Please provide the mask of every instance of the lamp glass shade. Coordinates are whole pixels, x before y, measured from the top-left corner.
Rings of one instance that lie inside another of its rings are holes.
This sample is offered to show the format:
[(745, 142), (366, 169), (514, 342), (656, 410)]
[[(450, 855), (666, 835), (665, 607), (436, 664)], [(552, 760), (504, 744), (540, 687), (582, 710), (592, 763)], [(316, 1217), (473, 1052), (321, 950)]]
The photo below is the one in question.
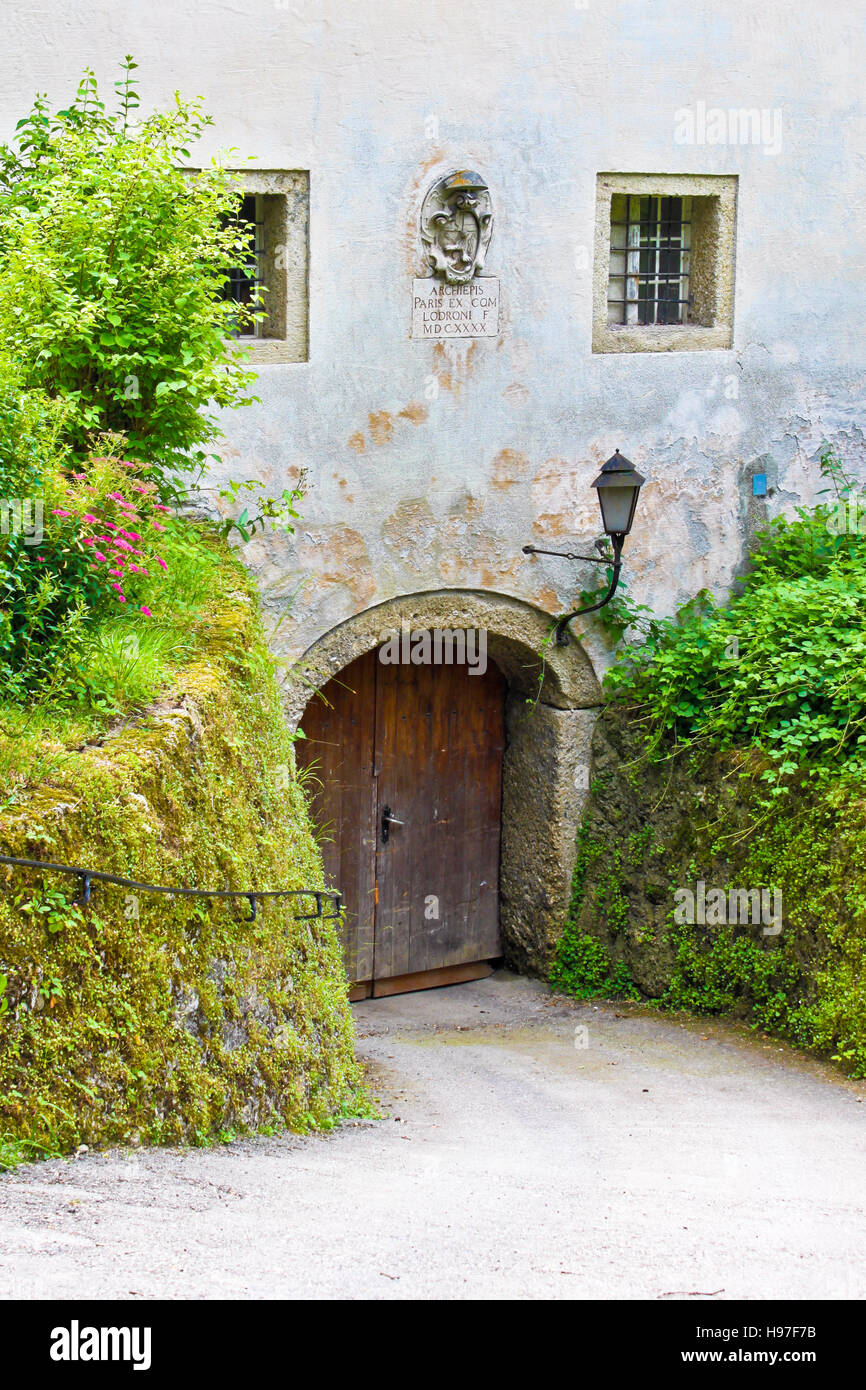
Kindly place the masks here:
[(628, 535), (633, 522), (639, 491), (645, 480), (634, 468), (630, 461), (618, 452), (603, 465), (601, 472), (592, 485), (597, 489), (604, 530), (609, 535)]
[(599, 489), (598, 494), (604, 529), (607, 534), (628, 534), (631, 528), (639, 490), (638, 486), (614, 486)]

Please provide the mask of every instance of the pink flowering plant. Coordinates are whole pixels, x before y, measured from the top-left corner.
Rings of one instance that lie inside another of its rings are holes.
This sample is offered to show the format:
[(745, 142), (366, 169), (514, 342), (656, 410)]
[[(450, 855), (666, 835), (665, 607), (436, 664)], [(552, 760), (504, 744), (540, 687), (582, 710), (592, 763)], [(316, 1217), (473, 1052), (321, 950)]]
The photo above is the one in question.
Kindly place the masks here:
[(102, 456), (89, 459), (86, 470), (67, 473), (55, 499), (63, 504), (52, 507), (46, 524), (54, 543), (39, 548), (49, 550), (57, 567), (87, 599), (89, 608), (96, 613), (112, 605), (129, 605), (150, 618), (158, 586), (169, 565), (160, 553), (171, 519), (169, 509), (158, 501), (157, 484), (142, 477), (142, 463)]
[(103, 439), (103, 451), (80, 462), (58, 441), (52, 404), (32, 392), (21, 392), (7, 363), (0, 362), (0, 491), (15, 499), (18, 510), (7, 505), (0, 534), (0, 696), (20, 702), (64, 690), (68, 696), (70, 674), (81, 667), (80, 656), (95, 625), (122, 615), (127, 625), (150, 623), (160, 612), (160, 590), (165, 590), (179, 530), (189, 531), (159, 499), (157, 484), (146, 476), (146, 465), (117, 456), (121, 439)]

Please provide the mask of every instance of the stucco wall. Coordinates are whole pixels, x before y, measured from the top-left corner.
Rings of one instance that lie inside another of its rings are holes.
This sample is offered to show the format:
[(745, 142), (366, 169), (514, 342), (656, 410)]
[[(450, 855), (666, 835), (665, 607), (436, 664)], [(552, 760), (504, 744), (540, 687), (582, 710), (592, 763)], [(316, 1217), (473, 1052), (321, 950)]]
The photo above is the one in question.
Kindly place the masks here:
[[(0, 69), (0, 125), (5, 137), (37, 88), (60, 103), (87, 62), (108, 87), (124, 52), (134, 53), (146, 102), (165, 101), (175, 88), (203, 95), (215, 119), (211, 147), (234, 146), (267, 169), (310, 170), (310, 361), (261, 369), (261, 408), (226, 419), (225, 475), (260, 477), (277, 490), (309, 468), (303, 525), (294, 542), (272, 537), (247, 547), (274, 621), (288, 609), (274, 641), (278, 652), (292, 658), (353, 613), (402, 593), (450, 588), (495, 590), (556, 612), (592, 577), (561, 561), (522, 556), (525, 542), (568, 548), (596, 534), (596, 502), (588, 487), (599, 462), (619, 446), (649, 478), (625, 560), (634, 597), (663, 611), (704, 585), (723, 589), (740, 563), (749, 508), (745, 483), (761, 457), (777, 491), (768, 508), (790, 507), (815, 487), (814, 457), (824, 437), (836, 438), (850, 462), (864, 459), (858, 399), (864, 371), (862, 259), (852, 210), (863, 203), (862, 17), (848, 0), (813, 8), (776, 0), (669, 0), (664, 6), (647, 0), (440, 0), (436, 3), (269, 0), (70, 4), (41, 8), (6, 0)], [(592, 256), (598, 172), (617, 171), (738, 175), (733, 349), (623, 354), (592, 354)], [(496, 222), (485, 273), (501, 279), (503, 310), (500, 337), (449, 348), (409, 339), (411, 279), (421, 271), (416, 221), (423, 194), (437, 174), (456, 166), (479, 169), (490, 185)], [(697, 105), (781, 111), (781, 147), (677, 144), (677, 111)], [(587, 644), (597, 663), (605, 658), (597, 636)]]

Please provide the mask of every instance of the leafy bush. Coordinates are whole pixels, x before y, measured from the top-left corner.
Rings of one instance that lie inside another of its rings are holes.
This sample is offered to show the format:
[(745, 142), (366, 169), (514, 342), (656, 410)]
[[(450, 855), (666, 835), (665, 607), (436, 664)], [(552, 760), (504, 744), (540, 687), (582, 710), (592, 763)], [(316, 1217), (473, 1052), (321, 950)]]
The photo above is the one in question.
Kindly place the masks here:
[[(825, 449), (821, 465), (831, 499), (765, 529), (737, 592), (725, 603), (701, 593), (671, 620), (633, 621), (637, 633), (606, 680), (612, 700), (595, 733), (596, 778), (579, 835), (571, 906), (552, 973), (552, 982), (576, 994), (617, 992), (611, 960), (661, 1007), (737, 1015), (764, 1030), (831, 1056), (854, 1076), (866, 1076), (866, 803), (861, 792), (866, 749), (866, 550), (861, 498), (836, 455)], [(771, 888), (780, 895), (782, 931), (766, 938), (754, 922), (680, 922), (674, 909), (675, 891), (700, 879), (728, 890)]]
[[(225, 273), (250, 255), (248, 232), (235, 219), (240, 194), (231, 174), (215, 165), (194, 175), (178, 167), (208, 121), (196, 104), (176, 99), (173, 108), (136, 122), (135, 63), (126, 59), (117, 112), (108, 115), (91, 72), (85, 74), (72, 105), (52, 115), (42, 97), (17, 127), (14, 147), (0, 146), (0, 493), (0, 698), (19, 702), (76, 699), (107, 712), (122, 706), (124, 687), (132, 704), (148, 697), (179, 639), (177, 620), (197, 610), (197, 570), (208, 570), (213, 556), (198, 528), (171, 514), (165, 504), (184, 497), (183, 475), (202, 467), (219, 430), (212, 408), (250, 404), (242, 349), (228, 335), (254, 322), (259, 305), (239, 306), (224, 298)], [(291, 527), (299, 491), (288, 492), (221, 524), (245, 541), (267, 524)], [(187, 590), (165, 581), (172, 564), (190, 580)], [(232, 501), (262, 484), (230, 484)], [(153, 617), (167, 623), (159, 634), (145, 632)]]
[(120, 431), (127, 437), (127, 456), (144, 462), (166, 496), (175, 492), (177, 474), (200, 468), (220, 430), (211, 408), (249, 404), (245, 391), (254, 375), (242, 368), (245, 351), (229, 334), (251, 323), (259, 309), (255, 301), (247, 310), (222, 297), (227, 270), (250, 257), (249, 235), (236, 218), (240, 193), (233, 175), (215, 163), (195, 174), (178, 167), (211, 119), (177, 94), (173, 107), (138, 121), (133, 60), (126, 58), (117, 111), (108, 113), (88, 69), (70, 106), (53, 114), (42, 96), (17, 126), (14, 144), (0, 147), (0, 340), (28, 387), (65, 401), (64, 436), (81, 459), (93, 448), (97, 434)]
[(63, 465), (69, 455), (61, 439), (68, 407), (63, 402), (51, 399), (44, 391), (26, 389), (21, 374), (6, 355), (0, 353), (0, 479), (2, 483), (0, 494), (4, 499), (33, 497), (42, 485), (45, 476)]
[[(58, 456), (34, 468), (27, 483), (28, 525), (23, 527), (12, 511), (0, 537), (0, 692), (6, 699), (23, 700), (39, 691), (43, 700), (60, 693), (81, 695), (88, 685), (85, 668), (94, 652), (93, 627), (125, 604), (144, 620), (152, 618), (174, 552), (190, 529), (157, 500), (156, 483), (142, 479), (143, 465), (109, 455), (88, 458), (80, 469), (58, 467)], [(127, 622), (132, 649), (139, 643)], [(186, 541), (200, 548), (193, 535)]]
[(626, 998), (635, 999), (639, 997), (624, 962), (614, 962), (603, 943), (591, 935), (576, 931), (570, 924), (563, 935), (550, 979), (552, 986), (578, 998)]
[(648, 621), (607, 677), (606, 686), (615, 699), (635, 704), (649, 749), (664, 756), (682, 747), (751, 748), (771, 762), (763, 774), (778, 793), (780, 778), (806, 765), (814, 774), (858, 770), (866, 753), (866, 537), (838, 523), (839, 507), (854, 489), (836, 457), (826, 450), (821, 468), (836, 494), (836, 504), (798, 509), (795, 520), (776, 519), (762, 535), (738, 594), (720, 605), (704, 590), (670, 619)]

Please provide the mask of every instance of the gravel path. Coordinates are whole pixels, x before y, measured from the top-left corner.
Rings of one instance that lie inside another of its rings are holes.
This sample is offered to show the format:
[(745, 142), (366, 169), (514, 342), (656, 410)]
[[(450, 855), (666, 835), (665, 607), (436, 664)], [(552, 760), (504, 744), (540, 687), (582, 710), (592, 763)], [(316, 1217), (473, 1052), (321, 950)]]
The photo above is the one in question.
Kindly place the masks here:
[(625, 1006), (581, 1004), (551, 997), (543, 986), (502, 972), (487, 981), (356, 1005), (360, 1049), (388, 1118), (347, 1124), (330, 1136), (247, 1139), (211, 1150), (114, 1152), (24, 1167), (0, 1178), (0, 1297), (671, 1298), (866, 1297), (866, 1188), (866, 1088), (784, 1048), (723, 1025), (682, 1025)]

